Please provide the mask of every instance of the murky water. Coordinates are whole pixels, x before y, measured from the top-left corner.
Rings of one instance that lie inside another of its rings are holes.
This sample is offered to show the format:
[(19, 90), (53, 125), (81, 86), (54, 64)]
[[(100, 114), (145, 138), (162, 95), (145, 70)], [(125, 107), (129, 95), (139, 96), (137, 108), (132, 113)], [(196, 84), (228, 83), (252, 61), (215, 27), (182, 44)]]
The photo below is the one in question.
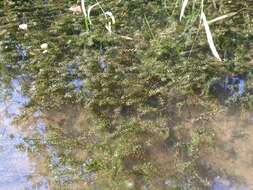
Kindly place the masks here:
[[(25, 73), (18, 73), (19, 69), (25, 65), (34, 64), (33, 62), (29, 62), (29, 56), (42, 56), (54, 50), (50, 49), (41, 51), (37, 49), (43, 42), (45, 36), (31, 36), (39, 41), (36, 48), (32, 49), (28, 43), (25, 45), (18, 41), (30, 39), (24, 34), (20, 35), (19, 40), (11, 36), (7, 37), (1, 43), (6, 43), (6, 49), (12, 47), (14, 57), (18, 60), (15, 64), (5, 64), (5, 71), (9, 82), (1, 78), (0, 83), (1, 90), (0, 95), (0, 190), (26, 190), (73, 189), (73, 190), (84, 189), (93, 185), (95, 189), (99, 189), (94, 183), (96, 177), (95, 173), (86, 170), (85, 165), (91, 161), (90, 155), (86, 150), (87, 142), (91, 144), (96, 142), (87, 133), (85, 127), (90, 125), (85, 116), (86, 114), (85, 110), (80, 106), (69, 103), (58, 109), (42, 112), (39, 110), (32, 111), (26, 115), (25, 119), (20, 120), (16, 120), (24, 111), (24, 107), (29, 103), (30, 98), (22, 87), (33, 84), (32, 77), (27, 81)], [(206, 168), (215, 171), (215, 175), (207, 173), (205, 176), (209, 185), (206, 189), (215, 190), (248, 190), (253, 189), (253, 154), (252, 150), (253, 142), (253, 128), (252, 115), (248, 114), (237, 116), (225, 116), (220, 118), (216, 118), (211, 124), (217, 136), (216, 147), (202, 158)], [(28, 27), (33, 26), (34, 31), (43, 29), (49, 39), (54, 40), (55, 36), (62, 37), (52, 28), (45, 28), (50, 26), (51, 21), (58, 16), (58, 18), (68, 10), (71, 4), (62, 5), (54, 9), (47, 0), (38, 2), (34, 15), (28, 15), (33, 11), (24, 9), (22, 14), (14, 11), (15, 18), (10, 24), (6, 23), (0, 36), (5, 34), (9, 30), (18, 30), (18, 25), (28, 22)], [(237, 77), (226, 77), (217, 81), (214, 86), (214, 92), (219, 91), (220, 93), (218, 99), (224, 101), (232, 97), (236, 99), (245, 93), (245, 79)], [(62, 75), (67, 78), (67, 84), (62, 88), (70, 88), (75, 93), (80, 94), (82, 89), (86, 84), (82, 76), (78, 73), (78, 69), (72, 65), (67, 65), (66, 70)], [(169, 152), (157, 150), (152, 150), (152, 159), (165, 164), (169, 163)], [(161, 182), (161, 189), (181, 187), (188, 190), (189, 188), (170, 179)], [(104, 53), (101, 49), (98, 61), (100, 67), (104, 72), (109, 68), (104, 61)], [(69, 36), (80, 30), (71, 27)], [(39, 74), (44, 73), (43, 69), (40, 69)], [(45, 19), (40, 20), (41, 15), (45, 17)], [(128, 188), (132, 189), (131, 182)], [(144, 185), (145, 189), (149, 189)]]
[[(1, 120), (0, 125), (1, 129), (0, 144), (0, 189), (6, 190), (29, 189), (52, 189), (59, 187), (73, 189), (80, 189), (86, 186), (89, 181), (94, 177), (93, 174), (86, 173), (83, 166), (88, 160), (85, 150), (77, 146), (66, 148), (70, 152), (65, 159), (74, 159), (80, 164), (74, 165), (66, 162), (62, 162), (60, 154), (62, 154), (62, 147), (56, 144), (54, 145), (51, 140), (58, 140), (56, 139), (50, 139), (50, 133), (56, 129), (47, 128), (48, 121), (56, 125), (60, 123), (62, 132), (70, 137), (62, 137), (60, 133), (58, 138), (65, 138), (66, 141), (74, 136), (77, 137), (83, 134), (82, 128), (78, 128), (76, 120), (79, 116), (76, 112), (81, 110), (68, 107), (64, 109), (65, 114), (60, 112), (50, 111), (50, 115), (53, 114), (54, 118), (48, 118), (42, 117), (42, 113), (38, 112), (30, 116), (31, 120), (21, 124), (18, 127), (18, 122), (14, 122), (14, 118), (22, 113), (22, 108), (29, 102), (29, 98), (24, 95), (21, 88), (21, 78), (11, 79), (10, 86), (6, 87), (2, 84), (2, 97), (0, 102), (1, 110)], [(244, 122), (236, 121), (234, 117), (230, 117), (231, 121), (227, 120), (224, 125), (216, 128), (223, 137), (220, 145), (214, 154), (209, 155), (210, 157), (206, 159), (216, 170), (223, 170), (223, 174), (229, 174), (232, 176), (241, 176), (240, 180), (233, 177), (224, 176), (222, 177), (218, 176), (214, 177), (211, 187), (212, 190), (249, 190), (253, 186), (251, 179), (252, 174), (251, 167), (251, 154), (250, 131), (244, 131), (252, 125), (252, 121)], [(170, 180), (169, 186), (173, 187)]]
[[(241, 113), (240, 115), (234, 116), (228, 116), (216, 118), (216, 120), (213, 125), (217, 135), (216, 146), (213, 151), (205, 156), (205, 158), (212, 166), (214, 168), (224, 174), (224, 178), (216, 178), (215, 181), (221, 181), (229, 189), (253, 189), (253, 183), (252, 179), (253, 174), (252, 159), (252, 149), (251, 151), (252, 143), (252, 128), (253, 124), (250, 119), (252, 116), (248, 113)], [(233, 187), (236, 182), (243, 184), (245, 184), (241, 186), (237, 186)], [(230, 177), (225, 176), (229, 175)]]
[[(63, 116), (64, 113), (54, 113), (53, 121), (48, 117), (42, 118), (40, 112), (36, 112), (24, 123), (14, 122), (14, 119), (22, 113), (22, 108), (29, 102), (29, 98), (23, 95), (21, 88), (21, 79), (13, 79), (9, 87), (5, 89), (4, 85), (2, 85), (2, 97), (0, 101), (1, 115), (0, 128), (1, 132), (0, 141), (0, 177), (0, 189), (6, 190), (39, 189), (53, 189), (57, 188), (78, 189), (86, 187), (87, 183), (93, 178), (93, 174), (86, 172), (83, 164), (87, 161), (87, 156), (81, 146), (75, 145), (73, 142), (73, 147), (69, 147), (63, 150), (61, 146), (61, 141), (66, 143), (73, 138), (73, 134), (77, 139), (79, 135), (83, 135), (82, 129), (78, 129), (78, 126), (73, 127), (71, 112), (76, 114), (76, 110), (74, 109), (65, 110), (65, 115)], [(63, 134), (55, 134), (55, 136), (50, 136), (54, 129), (47, 128), (48, 122), (54, 125), (58, 122), (62, 122), (62, 119), (66, 119), (66, 124), (61, 123), (61, 126), (65, 132), (65, 137), (61, 136)], [(73, 160), (79, 164), (74, 165), (71, 163), (61, 161), (63, 158)], [(61, 155), (59, 155), (67, 152), (67, 158)], [(68, 136), (66, 136), (67, 131)]]
[[(0, 140), (0, 189), (6, 190), (39, 189), (52, 189), (57, 188), (78, 189), (85, 188), (87, 184), (93, 180), (95, 176), (91, 173), (85, 171), (84, 167), (85, 163), (89, 160), (85, 151), (82, 146), (78, 146), (73, 143), (66, 149), (61, 142), (68, 143), (68, 140), (79, 137), (83, 138), (83, 129), (79, 127), (78, 121), (80, 118), (80, 108), (74, 108), (71, 106), (65, 106), (62, 111), (49, 111), (47, 115), (38, 111), (28, 117), (25, 122), (14, 122), (14, 119), (22, 113), (24, 107), (29, 101), (29, 97), (25, 96), (22, 90), (22, 82), (25, 82), (22, 76), (11, 79), (9, 86), (1, 82), (0, 117), (1, 115), (0, 128), (1, 133)], [(251, 165), (252, 161), (251, 148), (253, 143), (251, 143), (251, 132), (252, 122), (248, 114), (244, 117), (238, 117), (234, 116), (228, 117), (224, 122), (223, 118), (217, 118), (219, 125), (213, 124), (218, 134), (217, 149), (204, 160), (208, 163), (219, 173), (224, 177), (214, 175), (210, 190), (249, 190), (253, 187), (252, 178), (253, 174)], [(170, 180), (164, 182), (167, 187), (172, 187), (176, 184)], [(73, 160), (78, 164), (74, 164), (62, 161), (63, 158)], [(60, 130), (56, 128), (50, 128), (49, 124), (60, 127)], [(77, 81), (77, 90), (82, 83)], [(166, 164), (166, 153), (162, 153)], [(65, 151), (70, 152), (62, 157)], [(155, 150), (156, 156), (160, 157)]]

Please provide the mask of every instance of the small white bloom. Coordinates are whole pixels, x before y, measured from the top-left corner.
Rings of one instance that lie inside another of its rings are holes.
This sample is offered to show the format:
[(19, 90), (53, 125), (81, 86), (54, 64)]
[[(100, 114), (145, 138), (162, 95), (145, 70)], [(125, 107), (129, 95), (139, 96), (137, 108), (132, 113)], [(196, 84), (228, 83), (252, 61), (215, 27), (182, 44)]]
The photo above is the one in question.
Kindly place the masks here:
[(48, 48), (48, 44), (46, 43), (44, 43), (40, 45), (41, 49), (47, 49)]
[(19, 27), (19, 29), (25, 30), (29, 29), (28, 28), (27, 24), (20, 24)]

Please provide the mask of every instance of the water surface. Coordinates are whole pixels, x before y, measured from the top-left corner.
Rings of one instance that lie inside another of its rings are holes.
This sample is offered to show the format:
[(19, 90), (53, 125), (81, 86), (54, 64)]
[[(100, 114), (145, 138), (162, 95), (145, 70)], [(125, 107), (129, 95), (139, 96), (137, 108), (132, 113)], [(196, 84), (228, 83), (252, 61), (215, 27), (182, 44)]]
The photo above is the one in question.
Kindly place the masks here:
[[(0, 190), (20, 190), (35, 189), (39, 190), (60, 189), (71, 189), (75, 190), (88, 188), (99, 189), (99, 184), (95, 183), (97, 177), (95, 173), (87, 170), (86, 166), (92, 162), (92, 157), (85, 147), (96, 144), (96, 139), (86, 131), (87, 127), (94, 128), (87, 120), (87, 110), (74, 102), (68, 101), (72, 98), (81, 99), (86, 85), (85, 77), (80, 71), (81, 63), (87, 56), (78, 42), (83, 33), (82, 26), (76, 22), (81, 17), (68, 10), (74, 3), (70, 1), (57, 1), (40, 0), (36, 1), (24, 1), (24, 5), (19, 1), (6, 1), (6, 7), (2, 8), (0, 14), (2, 25), (0, 35), (1, 42), (0, 57), (2, 73), (0, 80), (0, 184)], [(253, 145), (253, 131), (252, 115), (248, 113), (234, 116), (226, 115), (217, 116), (210, 124), (216, 135), (215, 148), (201, 157), (205, 169), (213, 172), (203, 172), (203, 178), (207, 185), (202, 189), (219, 190), (246, 190), (253, 189), (253, 153), (251, 149)], [(237, 99), (244, 95), (246, 91), (245, 80), (239, 77), (225, 77), (216, 81), (214, 91), (220, 91), (219, 99), (224, 100), (231, 98)], [(177, 188), (188, 190), (191, 176), (180, 182), (170, 179), (163, 180), (155, 176), (153, 181), (156, 186), (162, 189)], [(171, 169), (169, 164), (171, 157), (169, 151), (162, 149), (158, 146), (154, 146), (150, 152), (151, 158), (160, 164), (164, 164), (165, 169)], [(53, 103), (50, 109), (44, 110), (43, 104), (51, 104), (49, 95), (46, 100), (37, 98), (35, 104), (29, 104), (33, 97), (28, 97), (36, 90), (42, 94), (55, 92), (56, 96), (60, 94), (59, 102), (60, 106), (56, 107)], [(109, 68), (105, 61), (105, 56), (101, 46), (97, 58), (100, 71), (105, 74)], [(28, 30), (19, 30), (19, 24), (28, 24)], [(135, 183), (127, 182), (127, 189), (133, 189)], [(144, 183), (140, 185), (146, 190), (153, 189)], [(46, 50), (40, 47), (44, 43), (49, 44)], [(82, 52), (83, 58), (76, 56), (77, 52)], [(167, 177), (167, 171), (161, 174)], [(35, 72), (38, 80), (34, 80)], [(19, 116), (26, 113), (24, 118)], [(177, 144), (172, 141), (171, 146)], [(39, 85), (42, 89), (36, 89)], [(52, 89), (51, 83), (55, 84)], [(57, 68), (53, 71), (52, 67)], [(131, 165), (130, 161), (127, 166)]]

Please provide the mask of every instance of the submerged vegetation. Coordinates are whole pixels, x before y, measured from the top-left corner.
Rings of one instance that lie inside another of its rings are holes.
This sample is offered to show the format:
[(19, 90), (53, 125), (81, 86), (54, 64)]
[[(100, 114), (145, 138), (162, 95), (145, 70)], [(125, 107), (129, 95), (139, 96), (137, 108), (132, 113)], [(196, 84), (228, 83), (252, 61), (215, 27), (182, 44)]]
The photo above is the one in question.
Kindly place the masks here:
[[(80, 113), (81, 120), (78, 124), (89, 138), (77, 137), (81, 141), (76, 141), (52, 134), (53, 144), (66, 148), (66, 152), (74, 147), (82, 147), (87, 154), (86, 170), (96, 174), (91, 185), (85, 188), (100, 189), (208, 189), (211, 183), (202, 166), (201, 154), (213, 148), (215, 136), (214, 131), (209, 125), (215, 115), (224, 114), (234, 109), (249, 110), (253, 105), (252, 83), (253, 29), (253, 2), (249, 0), (214, 1), (194, 0), (121, 1), (109, 0), (102, 1), (50, 0), (21, 1), (5, 0), (0, 7), (1, 38), (0, 61), (1, 78), (8, 83), (14, 76), (22, 76), (26, 81), (22, 88), (31, 99), (24, 112), (23, 119), (28, 117), (31, 112), (39, 110), (45, 113), (57, 108), (61, 108), (69, 104), (81, 106)], [(82, 4), (81, 9), (84, 15), (77, 8), (75, 12), (70, 10), (70, 6)]]

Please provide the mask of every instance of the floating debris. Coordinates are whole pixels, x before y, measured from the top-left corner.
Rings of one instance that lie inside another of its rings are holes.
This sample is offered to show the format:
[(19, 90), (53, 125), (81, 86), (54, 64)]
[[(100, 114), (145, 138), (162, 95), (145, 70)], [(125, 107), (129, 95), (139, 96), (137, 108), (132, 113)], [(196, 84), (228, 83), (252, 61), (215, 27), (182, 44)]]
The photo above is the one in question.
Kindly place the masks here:
[(44, 54), (48, 52), (48, 50), (44, 50), (42, 53)]
[(82, 11), (81, 6), (78, 5), (74, 5), (72, 6), (68, 9), (74, 13), (81, 13)]
[(28, 25), (26, 24), (20, 24), (19, 27), (19, 29), (23, 30), (27, 30), (28, 29)]
[(0, 36), (1, 36), (5, 35), (8, 31), (6, 29), (2, 29), (4, 30), (0, 31)]
[(41, 49), (47, 49), (48, 48), (48, 44), (46, 43), (44, 43), (40, 45)]

